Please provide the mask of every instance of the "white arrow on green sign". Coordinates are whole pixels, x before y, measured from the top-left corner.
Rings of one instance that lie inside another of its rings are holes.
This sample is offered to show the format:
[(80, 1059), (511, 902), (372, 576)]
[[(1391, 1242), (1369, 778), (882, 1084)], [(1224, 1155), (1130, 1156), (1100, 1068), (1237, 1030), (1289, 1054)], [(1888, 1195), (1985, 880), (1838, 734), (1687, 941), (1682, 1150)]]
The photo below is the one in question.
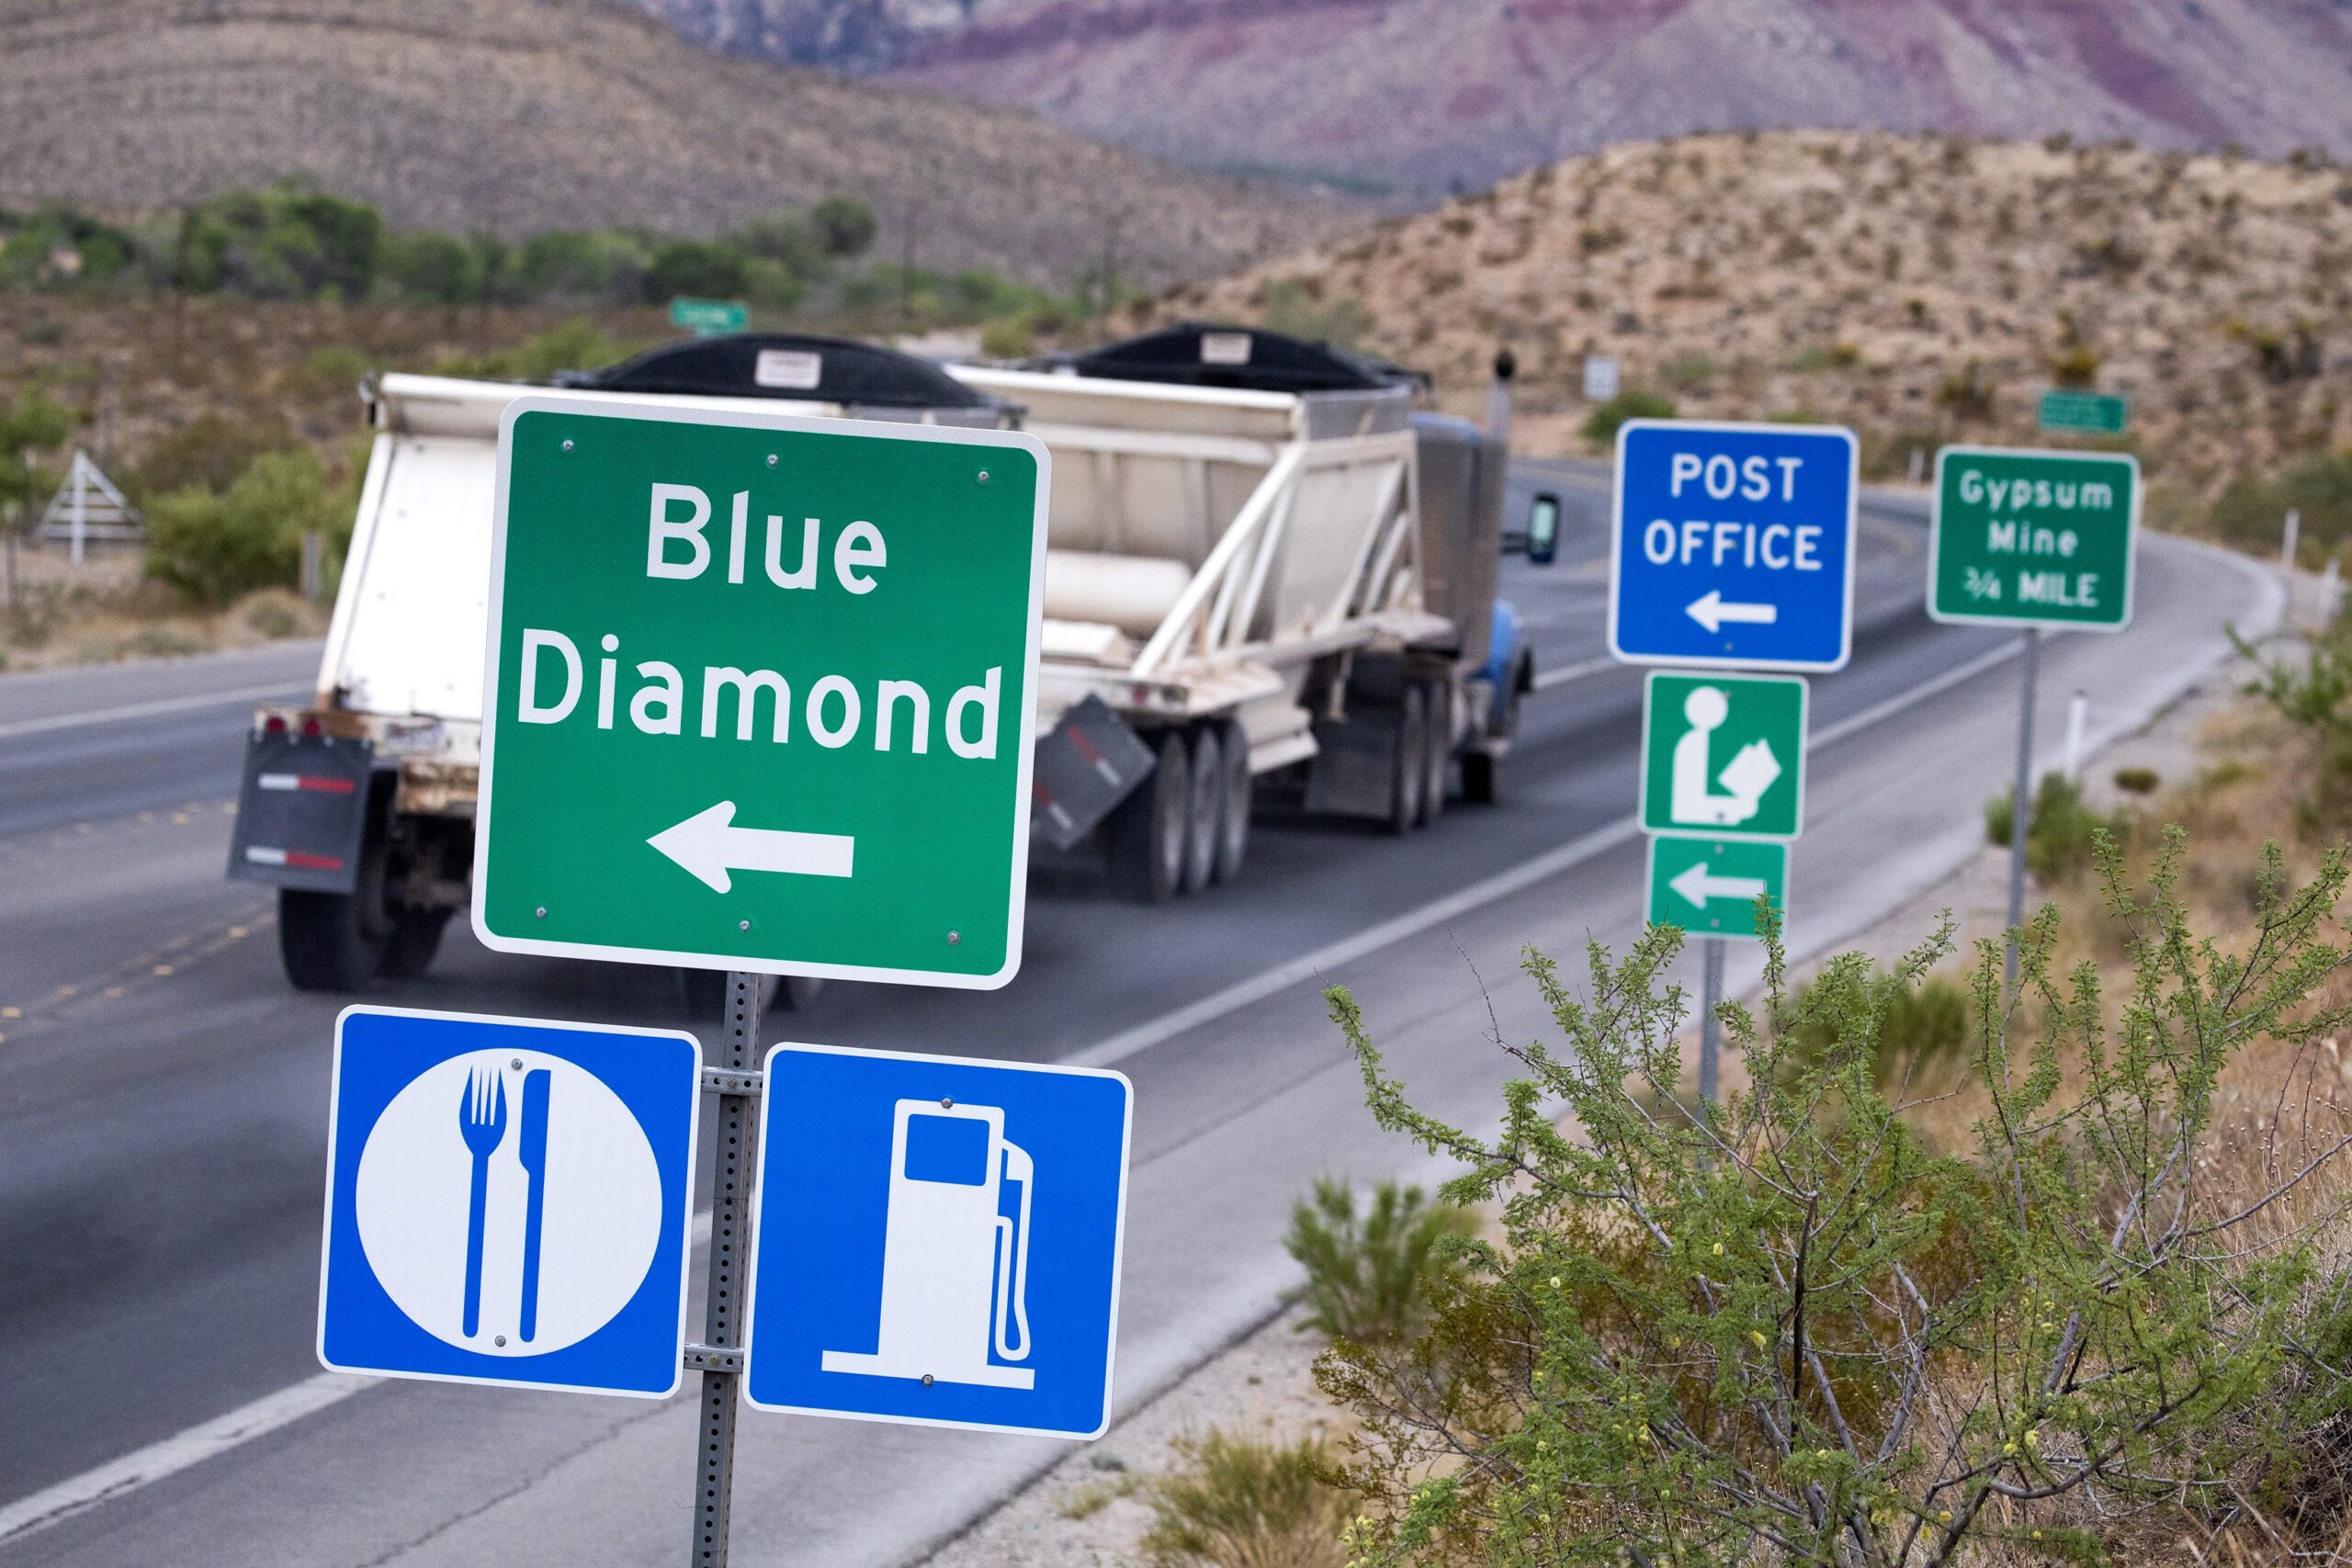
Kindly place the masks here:
[(1005, 984), (1021, 960), (1048, 475), (1045, 448), (1021, 434), (823, 420), (536, 394), (509, 405), (500, 445), (474, 883), (473, 925), (487, 945), (503, 951), (974, 987)]
[(1650, 838), (1645, 919), (1652, 925), (1674, 925), (1691, 934), (1714, 938), (1758, 939), (1755, 900), (1763, 896), (1785, 917), (1789, 847), (1785, 842), (1662, 834)]

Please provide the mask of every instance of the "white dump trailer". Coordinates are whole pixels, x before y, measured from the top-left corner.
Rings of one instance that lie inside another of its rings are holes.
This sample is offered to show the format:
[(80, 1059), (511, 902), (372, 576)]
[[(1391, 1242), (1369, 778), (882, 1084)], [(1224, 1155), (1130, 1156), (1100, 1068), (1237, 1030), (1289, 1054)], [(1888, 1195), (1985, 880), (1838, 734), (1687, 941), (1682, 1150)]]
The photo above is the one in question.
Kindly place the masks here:
[(950, 367), (958, 380), (1024, 409), (1023, 429), (1047, 445), (1054, 460), (1039, 697), (1038, 835), (1068, 849), (1100, 827), (1114, 884), (1147, 900), (1195, 890), (1239, 871), (1258, 794), (1287, 794), (1306, 810), (1374, 818), (1401, 833), (1431, 819), (1453, 791), (1489, 801), (1533, 670), (1511, 611), (1495, 599), (1506, 454), (1465, 423), (1416, 412), (1417, 387), (1405, 374), (1280, 333), (1190, 322), (1035, 369)]
[[(1043, 667), (1032, 735), (1038, 748), (1036, 837), (1068, 853), (1100, 842), (1118, 886), (1159, 899), (1239, 872), (1255, 795), (1287, 792), (1307, 808), (1377, 818), (1402, 831), (1435, 814), (1454, 779), (1470, 796), (1488, 798), (1532, 664), (1494, 593), (1502, 460), (1470, 426), (1414, 413), (1411, 386), (1335, 355), (1318, 375), (1351, 385), (1295, 389), (1181, 384), (1148, 338), (1125, 360), (1090, 356), (1085, 374), (955, 368), (862, 344), (801, 336), (742, 335), (676, 344), (562, 383), (577, 393), (703, 408), (1031, 429), (1053, 449), (1054, 469)], [(280, 888), (280, 952), (296, 987), (344, 992), (426, 969), (450, 917), (469, 904), (498, 423), (523, 385), (388, 374), (367, 392), (376, 436), (314, 695), (306, 705), (255, 714), (228, 874)], [(1259, 380), (1286, 356), (1324, 352), (1272, 334), (1246, 334)]]

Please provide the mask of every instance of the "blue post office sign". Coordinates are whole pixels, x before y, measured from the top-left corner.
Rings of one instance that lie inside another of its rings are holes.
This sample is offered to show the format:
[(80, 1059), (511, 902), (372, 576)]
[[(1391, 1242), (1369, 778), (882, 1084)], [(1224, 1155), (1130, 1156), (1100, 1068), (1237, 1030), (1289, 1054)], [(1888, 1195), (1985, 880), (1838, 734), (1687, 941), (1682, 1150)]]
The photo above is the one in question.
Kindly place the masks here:
[(1617, 444), (1608, 626), (1611, 655), (1631, 663), (1828, 671), (1842, 667), (1850, 656), (1859, 450), (1852, 432), (1838, 427), (1632, 420), (1620, 429)]

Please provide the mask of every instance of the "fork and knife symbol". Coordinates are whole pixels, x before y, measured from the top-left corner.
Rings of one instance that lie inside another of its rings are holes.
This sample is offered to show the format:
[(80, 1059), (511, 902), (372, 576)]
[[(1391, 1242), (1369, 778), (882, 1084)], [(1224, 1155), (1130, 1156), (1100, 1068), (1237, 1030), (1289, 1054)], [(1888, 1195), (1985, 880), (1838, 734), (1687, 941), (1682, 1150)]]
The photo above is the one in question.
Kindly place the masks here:
[[(470, 1072), (458, 1113), (461, 1136), (471, 1156), (462, 1332), (469, 1339), (479, 1332), (489, 1162), (504, 1140), (508, 1117), (503, 1076), (494, 1068)], [(526, 1344), (535, 1338), (537, 1328), (548, 1129), (548, 1102), (551, 1073), (539, 1067), (523, 1075), (519, 1157), (527, 1180), (518, 1337)]]

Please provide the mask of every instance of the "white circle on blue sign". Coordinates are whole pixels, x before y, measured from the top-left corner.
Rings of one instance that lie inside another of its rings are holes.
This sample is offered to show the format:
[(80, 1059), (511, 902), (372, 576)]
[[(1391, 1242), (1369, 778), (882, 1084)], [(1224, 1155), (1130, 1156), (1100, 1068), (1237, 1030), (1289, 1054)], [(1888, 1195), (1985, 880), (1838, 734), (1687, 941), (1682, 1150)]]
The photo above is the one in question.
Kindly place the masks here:
[[(595, 1333), (625, 1308), (644, 1280), (660, 1242), (662, 1213), (662, 1175), (647, 1134), (624, 1102), (594, 1073), (560, 1058), (528, 1050), (470, 1053), (436, 1063), (395, 1094), (368, 1134), (356, 1173), (353, 1211), (368, 1264), (392, 1302), (420, 1327), (449, 1345), (489, 1355), (526, 1358), (564, 1348)], [(478, 1165), (481, 1192), (479, 1269), (469, 1268)], [(543, 1102), (544, 1144), (533, 1138), (526, 1100)], [(477, 1293), (473, 1333), (465, 1324), (469, 1275)], [(536, 1250), (530, 1225), (535, 1187), (538, 1188)]]

